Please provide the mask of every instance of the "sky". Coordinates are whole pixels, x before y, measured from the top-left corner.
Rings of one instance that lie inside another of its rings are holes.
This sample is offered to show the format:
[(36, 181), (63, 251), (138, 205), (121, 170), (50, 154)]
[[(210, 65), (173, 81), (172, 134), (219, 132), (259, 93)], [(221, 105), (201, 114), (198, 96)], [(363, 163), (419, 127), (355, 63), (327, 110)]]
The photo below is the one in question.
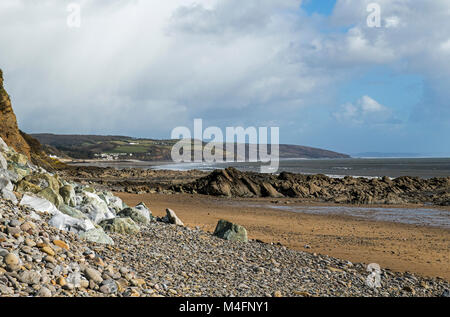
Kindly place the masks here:
[[(409, 153), (450, 157), (450, 0), (245, 0), (1, 0), (0, 7), (0, 63), (21, 129), (30, 133), (86, 134), (119, 135), (167, 139), (176, 126), (193, 127), (193, 119), (202, 118), (204, 127), (280, 127), (280, 142), (324, 148), (351, 154), (366, 152)], [(67, 5), (80, 4), (80, 28), (69, 27)], [(380, 9), (380, 27), (372, 27), (367, 23), (370, 3), (376, 3)]]

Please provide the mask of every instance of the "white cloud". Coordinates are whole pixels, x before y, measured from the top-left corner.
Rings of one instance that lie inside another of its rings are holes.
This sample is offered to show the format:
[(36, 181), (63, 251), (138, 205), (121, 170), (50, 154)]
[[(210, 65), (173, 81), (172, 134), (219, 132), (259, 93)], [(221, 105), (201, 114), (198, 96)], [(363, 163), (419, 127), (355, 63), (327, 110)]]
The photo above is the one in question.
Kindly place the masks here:
[(368, 96), (364, 96), (357, 100), (355, 104), (347, 103), (341, 106), (338, 112), (333, 113), (334, 118), (340, 122), (345, 124), (364, 125), (368, 126), (373, 125), (398, 123), (398, 121), (394, 119), (392, 110), (385, 106), (380, 104), (375, 100)]

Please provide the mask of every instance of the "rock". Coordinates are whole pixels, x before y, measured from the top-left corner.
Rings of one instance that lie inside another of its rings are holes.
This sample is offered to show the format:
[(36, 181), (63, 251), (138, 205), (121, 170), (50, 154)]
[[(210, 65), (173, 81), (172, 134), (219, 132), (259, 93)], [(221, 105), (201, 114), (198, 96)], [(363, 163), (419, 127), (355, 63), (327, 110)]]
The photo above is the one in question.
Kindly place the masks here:
[(76, 196), (75, 191), (72, 185), (65, 185), (59, 189), (59, 193), (65, 205), (67, 205), (71, 207), (75, 207), (76, 206), (76, 202), (75, 198)]
[(166, 209), (166, 216), (165, 218), (166, 222), (180, 226), (184, 226), (184, 223), (179, 219), (174, 211), (170, 209)]
[(37, 196), (38, 196), (47, 200), (57, 207), (57, 208), (62, 205), (64, 204), (62, 197), (50, 187), (47, 187), (38, 193)]
[(13, 288), (5, 286), (5, 285), (0, 284), (0, 295), (4, 296), (7, 295), (13, 295), (14, 293), (14, 292)]
[(53, 244), (63, 249), (68, 250), (69, 250), (69, 246), (66, 242), (59, 240), (53, 240)]
[(0, 190), (5, 189), (10, 190), (8, 191), (13, 191), (14, 187), (9, 179), (5, 177), (0, 176)]
[(25, 180), (22, 180), (18, 182), (16, 186), (16, 191), (20, 193), (29, 193), (36, 194), (43, 190), (42, 189), (42, 188), (37, 185), (36, 185)]
[(45, 245), (47, 246), (43, 246), (41, 249), (41, 251), (49, 255), (49, 256), (53, 256), (55, 255), (55, 251), (49, 246)]
[(218, 237), (229, 241), (233, 241), (248, 242), (248, 238), (246, 229), (243, 227), (239, 225), (234, 224), (225, 220), (219, 220), (219, 221), (214, 232), (214, 235)]
[(0, 152), (7, 152), (9, 151), (9, 147), (8, 146), (5, 142), (1, 136), (0, 138)]
[(109, 279), (104, 281), (103, 281), (102, 285), (100, 288), (100, 292), (104, 293), (105, 294), (110, 294), (115, 293), (118, 291), (118, 287), (116, 283), (113, 279)]
[(58, 207), (59, 212), (60, 211), (64, 214), (65, 214), (73, 218), (79, 219), (82, 220), (89, 219), (86, 215), (77, 209), (64, 204)]
[(15, 204), (19, 203), (18, 202), (16, 195), (11, 191), (6, 188), (2, 189), (0, 193), (1, 193), (1, 198), (11, 201)]
[(104, 201), (97, 195), (93, 193), (88, 192), (84, 192), (84, 197), (80, 209), (83, 213), (87, 214), (90, 219), (96, 224), (98, 224), (102, 221), (106, 219), (111, 219), (115, 217), (115, 216), (109, 209), (105, 201)]
[(105, 231), (123, 234), (135, 234), (139, 232), (140, 230), (139, 226), (130, 218), (115, 218), (113, 219), (105, 220), (100, 223), (100, 225)]
[(279, 298), (284, 296), (282, 294), (281, 291), (275, 291), (273, 295), (273, 296)]
[(84, 220), (73, 218), (60, 212), (59, 212), (53, 216), (48, 223), (50, 225), (60, 230), (68, 231), (76, 233), (85, 232), (96, 228), (94, 225), (89, 219), (84, 219)]
[(20, 205), (26, 206), (36, 210), (36, 211), (48, 213), (54, 215), (60, 213), (58, 209), (56, 208), (54, 204), (51, 203), (47, 200), (42, 198), (31, 196), (27, 194), (25, 194), (20, 202)]
[(43, 287), (38, 291), (37, 296), (38, 297), (52, 297), (52, 293), (47, 287)]
[(80, 238), (86, 239), (88, 241), (101, 244), (114, 245), (114, 241), (106, 234), (102, 228), (96, 228), (91, 230), (90, 230), (79, 234)]
[(442, 297), (448, 297), (446, 298), (450, 297), (450, 290), (449, 289), (445, 289), (441, 296)]
[(29, 284), (30, 285), (39, 284), (41, 277), (40, 273), (33, 271), (23, 271), (19, 276), (19, 280), (23, 283)]
[(120, 211), (125, 207), (123, 202), (119, 197), (115, 196), (110, 192), (104, 192), (98, 195), (103, 201), (105, 201), (109, 209), (113, 211), (114, 213), (118, 213)]
[(103, 280), (103, 279), (100, 272), (92, 268), (88, 267), (84, 270), (84, 273), (87, 279), (92, 281), (97, 284), (101, 283)]
[(24, 180), (38, 186), (43, 189), (50, 188), (56, 193), (59, 193), (60, 185), (60, 183), (57, 177), (50, 174), (43, 173), (37, 174), (39, 173), (35, 173), (33, 174), (25, 177)]
[(8, 164), (6, 159), (5, 158), (1, 152), (0, 155), (0, 169), (2, 169), (6, 170), (8, 168)]
[(145, 210), (141, 210), (134, 208), (129, 208), (131, 207), (121, 210), (117, 215), (118, 217), (125, 218), (130, 218), (137, 223), (141, 223), (146, 224), (150, 221), (150, 215), (145, 213)]
[(18, 256), (17, 255), (13, 253), (8, 253), (4, 258), (4, 263), (8, 266), (6, 267), (12, 271), (19, 269), (20, 260)]

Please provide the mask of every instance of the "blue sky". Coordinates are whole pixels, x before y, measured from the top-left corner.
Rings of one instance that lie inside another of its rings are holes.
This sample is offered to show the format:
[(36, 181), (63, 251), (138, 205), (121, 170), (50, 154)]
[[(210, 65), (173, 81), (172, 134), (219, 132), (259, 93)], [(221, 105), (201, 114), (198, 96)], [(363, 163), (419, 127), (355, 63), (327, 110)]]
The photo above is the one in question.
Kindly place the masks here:
[(9, 43), (0, 50), (0, 66), (4, 71), (6, 85), (21, 127), (26, 132), (78, 133), (126, 135), (137, 137), (170, 138), (172, 128), (179, 126), (192, 127), (194, 118), (202, 118), (205, 126), (217, 126), (223, 128), (230, 126), (276, 126), (280, 128), (281, 142), (326, 148), (351, 154), (363, 152), (413, 153), (450, 156), (450, 141), (445, 136), (450, 135), (450, 62), (450, 2), (446, 0), (379, 0), (381, 28), (370, 28), (367, 23), (369, 0), (178, 0), (166, 1), (98, 0), (75, 1), (81, 4), (81, 28), (69, 28), (66, 22), (68, 14), (64, 2), (54, 0), (33, 4), (24, 0), (5, 0), (0, 3), (0, 42)]

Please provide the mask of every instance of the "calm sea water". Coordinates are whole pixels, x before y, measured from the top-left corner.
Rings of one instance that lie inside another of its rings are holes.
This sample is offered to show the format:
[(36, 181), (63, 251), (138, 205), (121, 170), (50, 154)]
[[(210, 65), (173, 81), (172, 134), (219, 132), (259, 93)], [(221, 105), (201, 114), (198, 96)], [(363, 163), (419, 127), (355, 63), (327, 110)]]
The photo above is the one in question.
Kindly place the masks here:
[[(409, 176), (415, 176), (423, 178), (442, 177), (446, 177), (450, 176), (450, 158), (396, 158), (388, 159), (384, 158), (376, 159), (359, 159), (319, 159), (313, 160), (303, 159), (281, 160), (279, 166), (278, 172), (286, 171), (287, 172), (307, 174), (324, 174), (333, 177), (355, 176), (362, 177), (377, 177), (386, 176), (390, 177)], [(195, 169), (207, 171), (231, 166), (243, 171), (250, 171), (259, 172), (261, 163), (235, 162), (237, 163), (220, 163), (216, 164), (196, 163), (188, 163), (153, 166), (150, 168), (159, 169), (182, 170), (188, 170)]]
[[(279, 173), (284, 171), (293, 173), (312, 174), (324, 174), (333, 177), (355, 176), (360, 177), (380, 177), (385, 176), (392, 177), (409, 176), (425, 178), (442, 177), (450, 177), (450, 158), (372, 158), (368, 159), (360, 158), (355, 159), (284, 159), (279, 162), (279, 169), (275, 172)], [(128, 168), (136, 168), (166, 170), (178, 170), (182, 171), (193, 170), (211, 171), (217, 169), (223, 169), (231, 166), (243, 171), (250, 171), (259, 172), (261, 163), (238, 162), (230, 163), (216, 163), (212, 164), (204, 163), (183, 163), (177, 164), (133, 161), (134, 162), (109, 162), (84, 163), (78, 163), (75, 165), (90, 165), (106, 167), (114, 167), (119, 169)]]

